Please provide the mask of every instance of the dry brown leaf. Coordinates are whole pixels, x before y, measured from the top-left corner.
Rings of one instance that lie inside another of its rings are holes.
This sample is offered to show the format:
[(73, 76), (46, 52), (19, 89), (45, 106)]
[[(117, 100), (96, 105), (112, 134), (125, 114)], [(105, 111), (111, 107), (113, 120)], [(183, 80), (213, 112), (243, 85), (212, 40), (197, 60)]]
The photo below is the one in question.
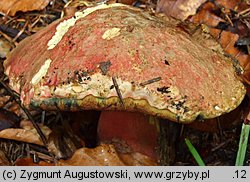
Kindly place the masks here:
[(22, 115), (23, 112), (21, 108), (19, 107), (18, 103), (16, 103), (15, 101), (11, 101), (9, 102), (3, 107), (9, 111), (14, 113), (20, 117), (22, 117), (23, 113)]
[(136, 152), (135, 153), (125, 154), (119, 154), (119, 155), (121, 159), (125, 164), (125, 165), (132, 166), (157, 166), (157, 163), (154, 161), (149, 157), (140, 153)]
[(17, 115), (14, 113), (7, 110), (1, 108), (0, 111), (0, 131), (8, 128), (14, 128), (18, 126), (19, 119)]
[(249, 84), (248, 82), (250, 82), (249, 80), (249, 76), (250, 56), (241, 52), (234, 46), (239, 37), (239, 35), (228, 31), (222, 31), (219, 29), (211, 28), (210, 27), (209, 32), (214, 38), (218, 39), (218, 40), (225, 52), (229, 54), (233, 57), (237, 59), (242, 67), (243, 67), (245, 71), (243, 75), (243, 77), (247, 78), (248, 79), (243, 81), (245, 81)]
[(0, 37), (0, 58), (5, 58), (8, 53), (9, 53), (12, 47), (11, 46), (9, 42)]
[(10, 98), (10, 96), (9, 96), (3, 95), (5, 96), (1, 96), (0, 99), (0, 108), (3, 108), (6, 104), (7, 102)]
[(93, 149), (85, 148), (78, 149), (70, 159), (66, 160), (60, 160), (57, 165), (62, 166), (68, 165), (77, 166), (115, 166), (134, 165), (156, 165), (156, 163), (154, 162), (148, 157), (142, 154), (138, 153), (125, 154), (121, 154), (117, 153), (114, 146), (109, 144), (101, 144), (101, 145)]
[(62, 166), (66, 165), (79, 166), (123, 166), (125, 165), (121, 160), (118, 155), (113, 145), (101, 145), (97, 147), (92, 149), (88, 148), (82, 148), (77, 150), (70, 159), (66, 160), (60, 160), (57, 165)]
[(227, 0), (216, 0), (216, 4), (218, 4), (220, 6), (226, 8), (224, 9), (229, 9), (236, 10), (238, 7), (242, 2), (238, 0), (229, 0), (231, 1)]
[(41, 10), (45, 8), (48, 5), (49, 1), (50, 0), (0, 0), (0, 11), (11, 16), (13, 16), (17, 13), (16, 12), (20, 11), (24, 12), (36, 10)]
[(202, 4), (207, 0), (160, 0), (157, 4), (157, 12), (161, 12), (167, 14), (165, 15), (171, 16), (178, 19), (183, 20), (187, 19), (190, 16), (195, 14), (198, 8)]
[[(44, 145), (39, 136), (36, 130), (32, 127), (28, 125), (26, 126), (24, 126), (22, 130), (22, 128), (11, 128), (3, 130), (0, 133), (0, 138), (2, 138), (19, 141), (24, 142), (31, 143), (39, 145)], [(42, 131), (46, 137), (47, 139), (51, 131), (48, 127), (44, 126), (43, 126), (41, 127), (40, 127)]]
[(219, 17), (212, 13), (211, 12), (214, 8), (215, 10), (215, 5), (211, 2), (209, 2), (203, 5), (201, 10), (193, 16), (191, 17), (190, 21), (196, 23), (202, 24), (206, 24), (208, 26), (216, 27), (219, 23), (220, 22), (225, 22), (225, 20)]
[(6, 157), (3, 151), (0, 150), (0, 166), (10, 166), (10, 163)]

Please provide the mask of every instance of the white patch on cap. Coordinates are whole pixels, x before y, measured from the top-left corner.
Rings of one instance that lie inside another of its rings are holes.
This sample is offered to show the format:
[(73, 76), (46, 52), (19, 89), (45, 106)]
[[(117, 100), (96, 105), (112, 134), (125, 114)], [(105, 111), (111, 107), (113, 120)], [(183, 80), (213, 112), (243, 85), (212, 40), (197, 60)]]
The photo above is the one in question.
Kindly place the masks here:
[(220, 107), (216, 105), (214, 108), (214, 109), (218, 111), (222, 109)]
[(120, 28), (113, 28), (106, 30), (102, 36), (103, 39), (109, 40), (119, 35), (120, 33)]
[(80, 85), (73, 85), (72, 88), (73, 91), (77, 93), (81, 93), (83, 90), (82, 86)]
[(65, 20), (59, 24), (56, 28), (56, 32), (52, 38), (52, 40), (51, 38), (47, 44), (49, 50), (53, 49), (61, 40), (65, 34), (66, 34), (70, 27), (74, 26), (77, 20), (81, 18), (83, 18), (95, 11), (97, 10), (110, 8), (112, 7), (127, 6), (119, 3), (115, 3), (113, 4), (108, 4), (110, 5), (104, 4), (103, 4), (93, 7), (85, 9), (83, 12), (76, 12), (74, 17), (73, 17), (69, 19)]
[(40, 69), (35, 75), (32, 79), (31, 82), (33, 85), (36, 85), (42, 78), (43, 77), (45, 76), (50, 66), (52, 60), (51, 59), (47, 59), (43, 65), (42, 65)]

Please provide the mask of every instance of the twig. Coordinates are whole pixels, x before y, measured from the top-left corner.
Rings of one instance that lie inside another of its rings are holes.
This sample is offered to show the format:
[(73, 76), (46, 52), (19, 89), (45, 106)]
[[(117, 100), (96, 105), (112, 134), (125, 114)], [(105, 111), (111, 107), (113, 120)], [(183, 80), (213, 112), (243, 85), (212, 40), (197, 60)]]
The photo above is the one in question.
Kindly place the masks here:
[(229, 14), (225, 14), (226, 19), (227, 19), (232, 27), (234, 26), (234, 25), (229, 16), (227, 15)]
[(31, 154), (35, 155), (36, 154), (38, 158), (39, 156), (39, 159), (46, 160), (47, 161), (54, 162), (54, 158), (48, 155), (47, 155), (44, 153), (39, 152), (35, 151), (30, 151)]
[[(0, 30), (0, 35), (2, 35), (10, 44), (12, 48), (16, 47), (18, 44), (16, 42), (12, 42), (12, 38)], [(14, 44), (14, 45), (13, 46), (13, 44)]]
[(232, 139), (228, 139), (227, 141), (221, 143), (215, 147), (211, 149), (211, 152), (214, 152), (222, 147), (232, 141)]
[(32, 124), (36, 130), (43, 143), (46, 148), (47, 146), (47, 140), (45, 136), (38, 125), (34, 120), (32, 116), (28, 110), (23, 106), (18, 96), (1, 80), (0, 81), (1, 85), (3, 86), (10, 95), (10, 97), (11, 95), (20, 107), (24, 111), (28, 118), (32, 123)]
[(237, 16), (241, 16), (240, 15), (244, 16), (244, 14), (246, 14), (250, 12), (250, 8), (248, 8), (238, 13)]
[(150, 84), (161, 80), (161, 77), (157, 77), (146, 81), (139, 84), (140, 86), (144, 86)]
[[(5, 25), (0, 25), (0, 31), (1, 31), (6, 34), (13, 38), (14, 38), (21, 32), (17, 29), (11, 28)], [(20, 41), (28, 36), (26, 33), (22, 32), (21, 33), (18, 37), (17, 40)]]
[(25, 30), (28, 25), (28, 21), (26, 21), (24, 26), (23, 27), (17, 34), (12, 41), (15, 42), (16, 42), (19, 37), (23, 34)]
[(124, 107), (124, 104), (122, 96), (118, 85), (115, 77), (112, 77), (112, 80), (116, 91), (121, 104), (122, 104), (122, 107)]

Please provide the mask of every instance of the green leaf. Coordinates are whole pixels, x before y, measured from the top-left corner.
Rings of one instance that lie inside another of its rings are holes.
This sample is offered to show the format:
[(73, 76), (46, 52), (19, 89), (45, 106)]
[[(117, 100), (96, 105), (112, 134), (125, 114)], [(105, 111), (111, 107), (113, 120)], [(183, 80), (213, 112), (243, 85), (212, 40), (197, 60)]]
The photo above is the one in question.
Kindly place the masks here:
[(185, 142), (188, 147), (189, 150), (195, 159), (199, 166), (205, 166), (205, 164), (201, 157), (195, 148), (192, 144), (189, 139), (185, 138)]
[(240, 137), (239, 146), (237, 154), (236, 162), (235, 165), (238, 166), (243, 166), (244, 164), (245, 157), (248, 141), (249, 133), (250, 129), (250, 125), (247, 125), (243, 123), (242, 126), (241, 134)]

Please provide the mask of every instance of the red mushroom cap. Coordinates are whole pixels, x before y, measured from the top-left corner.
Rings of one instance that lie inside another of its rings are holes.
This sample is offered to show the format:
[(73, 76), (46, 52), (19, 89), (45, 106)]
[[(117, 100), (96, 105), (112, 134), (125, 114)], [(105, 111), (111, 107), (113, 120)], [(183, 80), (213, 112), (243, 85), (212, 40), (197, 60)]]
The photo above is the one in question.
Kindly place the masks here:
[(206, 118), (212, 118), (232, 110), (240, 104), (245, 94), (245, 89), (243, 85), (237, 78), (231, 60), (217, 53), (202, 45), (165, 18), (157, 16), (136, 8), (119, 4), (102, 5), (79, 12), (73, 17), (69, 17), (53, 23), (39, 32), (21, 42), (19, 46), (11, 53), (5, 63), (5, 71), (9, 78), (11, 87), (21, 94), (21, 98), (24, 104), (37, 106), (48, 109), (54, 109), (58, 107), (64, 110), (79, 110), (84, 109), (137, 111), (169, 119), (174, 121), (189, 122), (194, 120), (199, 116)]

